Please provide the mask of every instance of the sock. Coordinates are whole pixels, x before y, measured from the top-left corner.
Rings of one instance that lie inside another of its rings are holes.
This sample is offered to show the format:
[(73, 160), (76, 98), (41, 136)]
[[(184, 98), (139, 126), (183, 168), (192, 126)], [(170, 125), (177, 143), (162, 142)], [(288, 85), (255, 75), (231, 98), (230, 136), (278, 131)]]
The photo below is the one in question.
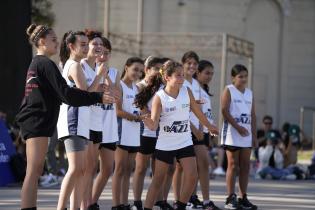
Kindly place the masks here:
[(37, 207), (33, 207), (29, 208), (24, 208), (20, 210), (37, 210)]
[(142, 208), (142, 201), (140, 200), (138, 201), (134, 201), (134, 206), (136, 206), (138, 208)]
[(150, 208), (144, 208), (144, 210), (153, 210)]
[(179, 201), (177, 201), (176, 205), (177, 203), (177, 210), (186, 210), (186, 205), (188, 204), (184, 203), (183, 203)]
[(156, 201), (155, 205), (158, 206), (163, 206), (164, 202), (165, 201)]

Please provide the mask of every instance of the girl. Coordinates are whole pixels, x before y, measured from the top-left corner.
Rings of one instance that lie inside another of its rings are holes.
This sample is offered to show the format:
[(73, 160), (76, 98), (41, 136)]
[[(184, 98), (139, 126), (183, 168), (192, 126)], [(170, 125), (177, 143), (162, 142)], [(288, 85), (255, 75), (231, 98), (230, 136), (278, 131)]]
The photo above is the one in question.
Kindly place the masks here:
[[(85, 167), (91, 163), (85, 164), (86, 152), (86, 139), (90, 138), (89, 132), (90, 116), (90, 107), (81, 107), (79, 108), (62, 104), (57, 126), (59, 139), (64, 140), (66, 150), (69, 164), (69, 168), (62, 183), (58, 205), (57, 209), (65, 209), (70, 193), (73, 191), (71, 198), (71, 209), (75, 209), (79, 208), (83, 197), (83, 192), (86, 186), (82, 180), (85, 168)], [(104, 68), (100, 68), (97, 76), (93, 77), (89, 72), (83, 71), (79, 61), (86, 56), (88, 51), (88, 39), (84, 32), (79, 31), (75, 32), (70, 31), (64, 35), (60, 50), (60, 57), (63, 67), (63, 72), (62, 74), (69, 86), (74, 86), (80, 89), (90, 91), (99, 90), (98, 87), (101, 79), (105, 71)]]
[[(152, 131), (145, 126), (141, 122), (141, 127), (140, 146), (139, 151), (136, 156), (136, 164), (134, 176), (133, 180), (134, 202), (134, 206), (138, 209), (143, 209), (142, 205), (141, 196), (143, 190), (143, 186), (145, 175), (148, 165), (150, 158), (155, 150), (155, 148), (157, 137), (157, 131)], [(151, 79), (159, 70), (161, 66), (160, 59), (155, 57), (151, 56), (147, 58), (145, 65), (145, 78), (137, 84), (140, 90), (144, 90), (144, 86), (145, 87), (150, 84), (151, 85), (155, 83), (161, 81), (155, 81)], [(152, 98), (150, 101), (150, 96), (152, 97), (155, 93), (158, 89), (153, 92), (148, 92), (142, 91), (136, 96), (135, 103), (136, 106), (141, 109), (141, 113), (145, 114), (150, 113), (152, 105)], [(139, 100), (142, 100), (142, 98), (149, 99), (147, 105), (144, 107), (140, 107), (137, 105)]]
[(138, 90), (135, 82), (139, 77), (139, 73), (143, 68), (143, 62), (140, 58), (132, 57), (127, 60), (122, 74), (120, 83), (122, 92), (122, 100), (117, 103), (117, 110), (119, 134), (119, 140), (117, 148), (115, 152), (115, 168), (112, 183), (113, 205), (112, 209), (129, 209), (128, 201), (129, 183), (130, 176), (134, 165), (134, 159), (140, 145), (140, 122), (143, 118), (138, 109), (134, 105), (134, 100)]
[[(188, 51), (183, 55), (182, 60), (183, 67), (184, 71), (185, 80), (183, 85), (191, 90), (194, 97), (199, 106), (201, 110), (200, 99), (201, 88), (197, 80), (193, 78), (193, 76), (197, 70), (199, 61), (199, 56), (193, 51)], [(197, 158), (197, 165), (198, 173), (199, 177), (206, 177), (206, 172), (208, 175), (208, 170), (199, 170), (206, 168), (201, 166), (202, 162), (199, 161), (205, 158), (198, 156), (204, 153), (200, 152), (204, 149), (204, 138), (203, 129), (198, 120), (196, 116), (191, 112), (190, 116), (192, 136), (192, 139), (196, 153)], [(182, 170), (181, 166), (177, 162), (175, 173), (173, 179), (173, 185), (175, 197), (175, 201), (178, 199), (181, 191), (182, 179)], [(195, 191), (192, 196), (189, 203), (195, 208), (201, 208), (203, 205), (201, 201), (199, 200)]]
[[(89, 136), (87, 151), (87, 162), (89, 163), (86, 167), (86, 169), (83, 182), (87, 183), (86, 184), (83, 201), (82, 205), (86, 207), (92, 205), (92, 191), (93, 179), (96, 172), (96, 168), (98, 159), (98, 152), (99, 146), (102, 141), (103, 120), (104, 112), (102, 106), (106, 106), (101, 104), (96, 104), (90, 107)], [(97, 69), (96, 63), (96, 59), (102, 56), (104, 50), (101, 33), (96, 31), (90, 30), (86, 30), (85, 33), (88, 39), (88, 43), (89, 49), (86, 58), (81, 60), (81, 64), (84, 71), (88, 77), (94, 80), (94, 78), (99, 81), (96, 88), (101, 90), (101, 85), (104, 81), (105, 73), (106, 70), (105, 63), (100, 64)], [(97, 71), (104, 68), (104, 74), (100, 75), (97, 75)]]
[[(222, 108), (222, 113), (224, 117), (224, 121), (221, 138), (221, 143), (226, 151), (228, 162), (228, 166), (226, 176), (226, 181), (228, 197), (225, 204), (225, 209), (235, 209), (239, 206), (244, 209), (256, 209), (258, 208), (247, 200), (247, 189), (249, 172), (251, 149), (252, 147), (256, 147), (257, 143), (256, 134), (256, 119), (254, 103), (252, 91), (246, 88), (248, 75), (248, 72), (245, 66), (237, 64), (231, 69), (232, 84), (227, 86), (223, 92), (221, 100)], [(239, 191), (240, 197), (238, 201), (235, 192), (235, 180), (236, 174), (239, 174)]]
[[(89, 209), (99, 209), (97, 202), (103, 190), (106, 185), (109, 178), (112, 173), (114, 165), (114, 152), (116, 148), (116, 143), (118, 140), (118, 132), (117, 117), (116, 108), (115, 104), (107, 104), (102, 106), (103, 112), (104, 112), (102, 121), (101, 123), (103, 132), (102, 135), (102, 141), (99, 147), (100, 166), (100, 170), (94, 181), (92, 191), (92, 204)], [(116, 89), (120, 90), (120, 80), (118, 72), (115, 68), (109, 68), (105, 76), (105, 81), (108, 85), (115, 86)], [(108, 64), (110, 57), (111, 49), (111, 44), (108, 39), (102, 36), (102, 40), (104, 48), (103, 55), (95, 60), (99, 65), (103, 63)]]
[[(204, 145), (195, 146), (195, 152), (199, 154), (196, 156), (197, 162), (197, 166), (201, 189), (203, 197), (203, 209), (215, 210), (220, 208), (215, 206), (213, 202), (209, 200), (209, 162), (208, 147), (210, 138), (208, 130), (204, 125), (203, 129), (204, 135)], [(199, 63), (197, 72), (194, 74), (194, 78), (196, 78), (202, 88), (200, 90), (200, 98), (203, 102), (202, 106), (202, 110), (204, 114), (207, 118), (210, 123), (213, 124), (213, 119), (211, 109), (212, 111), (211, 104), (211, 100), (210, 96), (213, 96), (209, 92), (209, 88), (208, 84), (209, 84), (212, 78), (214, 72), (213, 70), (213, 66), (211, 62), (202, 59)]]
[(168, 167), (173, 161), (175, 157), (182, 167), (184, 172), (184, 183), (182, 192), (177, 203), (177, 209), (181, 210), (186, 208), (186, 204), (190, 197), (194, 189), (197, 179), (197, 169), (194, 149), (192, 145), (192, 141), (190, 131), (190, 120), (189, 122), (190, 109), (195, 113), (203, 124), (207, 126), (210, 131), (215, 134), (218, 133), (217, 128), (211, 125), (201, 111), (190, 90), (183, 86), (182, 85), (184, 81), (182, 65), (173, 61), (168, 61), (163, 65), (161, 73), (163, 78), (166, 82), (166, 85), (164, 89), (158, 91), (154, 97), (152, 107), (151, 118), (145, 118), (144, 122), (150, 129), (155, 130), (159, 125), (160, 131), (157, 142), (155, 154), (156, 159), (155, 168), (155, 173), (146, 198), (145, 207), (146, 210), (152, 209), (154, 202), (160, 190), (160, 185), (167, 173)]
[(42, 172), (48, 145), (48, 137), (52, 136), (56, 126), (61, 102), (67, 103), (73, 106), (79, 106), (90, 105), (96, 103), (102, 103), (114, 102), (116, 98), (109, 96), (110, 92), (106, 90), (106, 94), (94, 93), (90, 93), (74, 88), (69, 87), (61, 75), (57, 66), (50, 58), (52, 56), (56, 54), (58, 45), (57, 38), (53, 29), (43, 25), (39, 25), (31, 24), (27, 30), (27, 34), (31, 43), (36, 47), (37, 54), (33, 59), (28, 70), (25, 91), (25, 96), (19, 111), (16, 117), (17, 122), (20, 127), (23, 138), (26, 139), (26, 147), (27, 165), (26, 174), (21, 192), (21, 208), (25, 210), (36, 210), (38, 180)]

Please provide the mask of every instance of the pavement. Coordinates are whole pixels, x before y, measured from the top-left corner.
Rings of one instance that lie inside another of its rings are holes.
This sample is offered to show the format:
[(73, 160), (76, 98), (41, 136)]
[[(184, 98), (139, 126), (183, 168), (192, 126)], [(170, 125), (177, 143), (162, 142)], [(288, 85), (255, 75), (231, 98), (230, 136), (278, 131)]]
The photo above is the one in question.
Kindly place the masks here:
[[(315, 181), (313, 180), (284, 181), (266, 180), (257, 180), (251, 179), (249, 184), (248, 195), (250, 200), (260, 208), (257, 209), (266, 210), (315, 210)], [(15, 210), (20, 209), (20, 195), (21, 187), (7, 187), (5, 188), (0, 188), (0, 210)], [(41, 188), (38, 194), (38, 210), (56, 210), (59, 191), (59, 186), (57, 187), (47, 189)], [(225, 179), (222, 177), (216, 177), (216, 179), (210, 181), (210, 197), (219, 207), (223, 208), (226, 196), (225, 193)], [(103, 192), (99, 202), (102, 210), (111, 210), (111, 200), (112, 196), (111, 191), (111, 179)], [(146, 176), (145, 183), (145, 187), (143, 195), (143, 201), (150, 183), (150, 178)], [(174, 198), (172, 191), (169, 196), (169, 202), (173, 202)], [(133, 199), (132, 189), (129, 192), (129, 199)], [(200, 194), (198, 198), (202, 198)]]

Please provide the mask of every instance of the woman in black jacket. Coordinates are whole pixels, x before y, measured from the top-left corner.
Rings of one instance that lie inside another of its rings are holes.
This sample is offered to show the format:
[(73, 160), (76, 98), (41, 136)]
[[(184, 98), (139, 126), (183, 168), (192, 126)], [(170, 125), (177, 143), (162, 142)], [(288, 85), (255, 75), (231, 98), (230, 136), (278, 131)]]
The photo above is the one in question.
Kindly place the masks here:
[(56, 126), (60, 106), (62, 102), (75, 106), (85, 106), (97, 103), (114, 103), (117, 98), (115, 93), (107, 87), (104, 93), (88, 92), (74, 88), (70, 88), (66, 83), (59, 71), (58, 66), (49, 58), (57, 53), (58, 41), (53, 29), (43, 25), (39, 25), (31, 24), (27, 30), (30, 42), (36, 47), (37, 54), (33, 59), (28, 69), (25, 88), (25, 96), (16, 119), (26, 143), (27, 169), (21, 193), (21, 209), (28, 210), (35, 210), (36, 206), (38, 182), (39, 177), (42, 173), (43, 168), (48, 145), (48, 137), (52, 136)]

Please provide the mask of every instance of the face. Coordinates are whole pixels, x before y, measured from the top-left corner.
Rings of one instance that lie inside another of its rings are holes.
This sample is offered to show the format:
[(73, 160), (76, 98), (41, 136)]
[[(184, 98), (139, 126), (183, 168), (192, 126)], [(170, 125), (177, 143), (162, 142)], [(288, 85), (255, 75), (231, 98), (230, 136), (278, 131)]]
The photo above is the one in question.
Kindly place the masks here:
[(88, 57), (91, 57), (96, 58), (102, 56), (104, 48), (103, 45), (101, 38), (97, 37), (93, 39), (89, 42), (89, 46)]
[(192, 76), (193, 76), (193, 75), (197, 70), (198, 66), (198, 62), (193, 58), (188, 58), (184, 64), (183, 65), (185, 75)]
[(59, 44), (57, 40), (57, 37), (54, 31), (52, 30), (50, 30), (50, 31), (45, 38), (40, 38), (38, 44), (39, 42), (39, 48), (41, 48), (47, 55), (51, 56), (56, 54), (58, 49)]
[(175, 71), (176, 72), (173, 72), (171, 76), (167, 76), (166, 74), (165, 79), (167, 83), (167, 85), (169, 85), (173, 87), (181, 87), (183, 85), (184, 81), (184, 72), (182, 67), (177, 67)]
[(264, 130), (266, 130), (267, 131), (272, 129), (272, 121), (269, 119), (265, 119), (263, 122)]
[(206, 68), (202, 70), (203, 71), (197, 73), (197, 80), (202, 84), (209, 84), (211, 81), (214, 74), (214, 71), (212, 67), (206, 67)]
[(144, 65), (141, 63), (136, 62), (131, 65), (132, 66), (127, 67), (127, 66), (125, 67), (126, 75), (131, 81), (135, 81), (139, 79), (139, 77), (144, 70)]
[(232, 77), (233, 84), (236, 86), (245, 88), (247, 84), (248, 78), (248, 73), (245, 71), (241, 71), (239, 74), (234, 77)]
[(100, 62), (105, 63), (109, 61), (111, 53), (110, 50), (109, 50), (105, 47), (103, 47), (103, 54), (101, 56), (97, 57), (97, 62)]
[(150, 68), (147, 68), (146, 73), (148, 76), (154, 75), (157, 71), (158, 73), (161, 67), (162, 67), (162, 63), (157, 63), (156, 65)]
[(89, 52), (88, 40), (87, 36), (81, 35), (76, 35), (76, 40), (74, 44), (70, 44), (70, 47), (69, 45), (72, 54), (73, 54), (81, 59), (87, 56), (88, 50)]

